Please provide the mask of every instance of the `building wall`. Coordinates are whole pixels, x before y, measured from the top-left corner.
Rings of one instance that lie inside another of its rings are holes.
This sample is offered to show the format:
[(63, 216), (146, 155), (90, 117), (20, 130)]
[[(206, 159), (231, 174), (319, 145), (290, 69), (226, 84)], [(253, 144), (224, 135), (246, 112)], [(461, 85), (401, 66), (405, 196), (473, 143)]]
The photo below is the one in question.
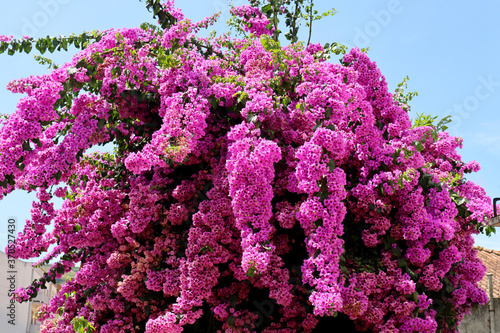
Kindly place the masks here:
[(39, 278), (43, 275), (43, 271), (38, 268), (33, 268), (31, 263), (26, 262), (19, 260), (15, 260), (15, 262), (10, 262), (6, 254), (0, 251), (0, 333), (34, 333), (39, 331), (39, 323), (31, 317), (36, 309), (42, 302), (48, 304), (49, 300), (57, 293), (56, 285), (50, 284), (46, 290), (40, 290), (36, 298), (31, 302), (17, 303), (19, 302), (11, 303), (9, 294), (12, 289), (29, 286), (33, 280)]
[[(489, 311), (489, 304), (485, 304), (472, 311), (471, 314), (466, 316), (462, 322), (459, 328), (460, 333), (489, 333), (490, 331), (489, 320), (490, 322)], [(495, 333), (500, 333), (500, 298), (494, 298), (495, 314)]]

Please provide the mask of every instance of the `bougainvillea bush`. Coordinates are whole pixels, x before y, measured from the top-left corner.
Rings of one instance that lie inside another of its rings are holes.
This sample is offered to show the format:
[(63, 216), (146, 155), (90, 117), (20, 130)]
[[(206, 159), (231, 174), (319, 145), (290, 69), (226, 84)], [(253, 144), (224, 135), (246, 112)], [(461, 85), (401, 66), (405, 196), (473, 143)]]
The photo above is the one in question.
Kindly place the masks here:
[[(348, 319), (359, 332), (457, 332), (457, 324), (473, 306), (487, 302), (487, 294), (476, 286), (486, 271), (473, 248), (473, 235), (483, 230), (492, 210), (484, 190), (465, 178), (463, 174), (479, 170), (476, 163), (463, 163), (457, 150), (463, 142), (434, 126), (413, 127), (400, 94), (392, 94), (376, 64), (357, 48), (345, 53), (339, 64), (326, 61), (327, 50), (319, 44), (294, 43), (281, 47), (276, 17), (282, 14), (293, 18), (290, 1), (255, 2), (232, 10), (247, 36), (243, 39), (224, 35), (201, 38), (195, 34), (215, 20), (216, 16), (197, 23), (190, 22), (171, 2), (150, 4), (164, 29), (151, 26), (102, 32), (69, 62), (47, 74), (13, 81), (8, 87), (11, 92), (24, 93), (14, 113), (5, 117), (0, 130), (0, 177), (2, 198), (14, 190), (37, 191), (31, 217), (17, 237), (13, 255), (25, 259), (42, 256), (39, 264), (54, 262), (46, 275), (15, 294), (20, 301), (32, 299), (43, 286), (79, 264), (79, 271), (40, 312), (41, 333), (82, 331), (107, 333), (130, 332), (320, 332), (322, 323)], [(114, 152), (85, 154), (90, 147), (112, 143)], [(53, 197), (65, 199), (61, 209), (54, 209)], [(3, 36), (3, 51), (13, 42)]]

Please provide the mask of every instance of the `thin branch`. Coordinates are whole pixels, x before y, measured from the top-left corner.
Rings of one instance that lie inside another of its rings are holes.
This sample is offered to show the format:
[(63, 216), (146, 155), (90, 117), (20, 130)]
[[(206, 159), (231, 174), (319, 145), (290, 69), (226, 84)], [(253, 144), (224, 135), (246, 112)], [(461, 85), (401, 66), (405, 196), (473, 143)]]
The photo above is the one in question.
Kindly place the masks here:
[(309, 45), (311, 40), (312, 33), (313, 15), (313, 0), (311, 0), (310, 3), (311, 3), (310, 7), (309, 18), (309, 35), (307, 45)]
[(273, 36), (275, 41), (278, 42), (279, 35), (278, 32), (278, 13), (275, 7), (274, 10), (273, 21), (275, 30), (273, 34), (275, 36)]
[(293, 18), (292, 31), (292, 42), (296, 42), (298, 30), (298, 29), (297, 25), (296, 27), (299, 10), (299, 0), (296, 0), (295, 5), (296, 3), (296, 5)]

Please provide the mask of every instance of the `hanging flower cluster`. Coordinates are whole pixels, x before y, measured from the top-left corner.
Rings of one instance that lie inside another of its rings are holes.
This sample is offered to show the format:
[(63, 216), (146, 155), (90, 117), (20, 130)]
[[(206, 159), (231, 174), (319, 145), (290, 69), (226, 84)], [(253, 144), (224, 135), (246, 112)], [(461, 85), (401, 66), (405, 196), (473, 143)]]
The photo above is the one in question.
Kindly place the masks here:
[[(18, 189), (37, 192), (30, 219), (16, 240), (15, 257), (27, 259), (43, 255), (40, 265), (60, 256), (46, 275), (31, 286), (17, 291), (17, 298), (22, 301), (35, 297), (40, 288), (79, 264), (79, 272), (43, 310), (41, 333), (72, 332), (75, 318), (80, 318), (102, 333), (135, 332), (190, 332), (200, 328), (213, 332), (313, 332), (323, 319), (340, 315), (349, 318), (360, 331), (387, 332), (457, 332), (457, 325), (471, 307), (488, 299), (476, 284), (486, 272), (473, 247), (473, 237), (492, 214), (485, 191), (464, 178), (464, 174), (479, 169), (475, 163), (463, 163), (457, 151), (463, 141), (431, 127), (412, 127), (407, 113), (395, 102), (377, 65), (358, 49), (351, 50), (338, 65), (323, 61), (321, 45), (293, 44), (284, 48), (269, 37), (268, 20), (253, 7), (236, 8), (233, 12), (252, 20), (246, 28), (258, 35), (244, 40), (225, 37), (198, 38), (192, 33), (207, 22), (192, 23), (168, 3), (176, 21), (165, 30), (143, 29), (109, 30), (70, 61), (50, 74), (12, 81), (10, 91), (27, 94), (0, 128), (0, 197)], [(113, 143), (114, 153), (84, 154), (88, 148)], [(54, 196), (65, 199), (61, 209), (55, 210), (51, 200)]]

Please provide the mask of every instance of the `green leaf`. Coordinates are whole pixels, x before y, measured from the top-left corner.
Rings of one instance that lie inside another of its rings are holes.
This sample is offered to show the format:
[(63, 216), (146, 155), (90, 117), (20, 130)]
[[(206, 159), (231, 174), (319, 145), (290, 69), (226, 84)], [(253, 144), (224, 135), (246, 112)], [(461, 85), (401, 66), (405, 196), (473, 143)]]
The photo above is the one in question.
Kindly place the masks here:
[(230, 304), (232, 308), (236, 308), (238, 300), (238, 294), (234, 294), (229, 297)]
[(331, 125), (326, 126), (326, 128), (332, 131), (335, 131), (335, 126), (333, 124), (329, 124)]
[(484, 233), (485, 233), (487, 237), (489, 237), (493, 234), (496, 234), (496, 228), (488, 225), (484, 227)]
[(400, 268), (403, 268), (408, 266), (408, 263), (406, 259), (402, 258), (398, 258), (398, 264)]
[(31, 52), (32, 48), (32, 43), (26, 40), (25, 39), (22, 43), (22, 49), (23, 49), (25, 53), (29, 54)]
[(98, 122), (98, 128), (101, 129), (103, 128), (106, 123), (106, 119), (100, 119)]
[(329, 120), (332, 115), (333, 111), (331, 107), (328, 107), (325, 112), (325, 119), (328, 120)]
[(10, 44), (10, 48), (8, 50), (8, 55), (14, 55), (17, 50), (17, 47), (18, 43), (16, 42)]
[(330, 160), (327, 165), (328, 165), (330, 173), (331, 172), (333, 172), (336, 166), (335, 163), (336, 162), (332, 159), (330, 159)]
[(38, 146), (38, 147), (42, 147), (42, 144), (39, 138), (35, 138), (30, 140)]
[(80, 320), (75, 320), (73, 326), (73, 327), (75, 331), (75, 332), (79, 333), (83, 331), (82, 328), (82, 324)]
[(6, 42), (0, 42), (0, 53), (4, 53), (5, 51), (6, 50), (7, 50), (9, 44)]
[(213, 248), (207, 245), (205, 246), (204, 246), (200, 249), (199, 253), (204, 254), (208, 251), (210, 251), (212, 253), (214, 252)]
[(324, 122), (325, 121), (321, 120), (313, 127), (313, 132), (314, 132), (319, 128), (323, 126)]
[(251, 266), (248, 270), (246, 274), (248, 277), (253, 278), (255, 275), (256, 271), (254, 266)]
[(26, 151), (31, 151), (33, 150), (30, 145), (29, 141), (24, 141), (22, 145), (23, 150)]
[(52, 40), (52, 38), (48, 36), (47, 36), (46, 40), (47, 46), (48, 51), (51, 53), (53, 53), (55, 51), (56, 47), (54, 40)]
[(122, 74), (122, 70), (121, 67), (118, 66), (112, 69), (111, 68), (111, 73), (115, 78), (115, 76), (118, 77)]
[(9, 185), (13, 186), (15, 185), (15, 181), (13, 176), (11, 175), (7, 175), (6, 178)]
[(25, 166), (23, 163), (24, 159), (24, 158), (22, 155), (16, 162), (16, 166), (17, 166), (19, 170), (23, 171), (23, 170)]
[(378, 191), (380, 196), (383, 197), (385, 196), (385, 190), (383, 184), (382, 184), (378, 186)]
[(300, 109), (303, 114), (305, 111), (305, 107), (304, 103), (299, 103), (296, 105), (296, 109)]
[(64, 268), (61, 264), (57, 266), (56, 271), (58, 274), (64, 274)]
[(266, 13), (272, 10), (272, 5), (270, 4), (268, 4), (264, 6), (261, 9), (262, 13)]
[(46, 51), (47, 47), (47, 43), (46, 43), (45, 39), (39, 39), (36, 44), (35, 46), (38, 51), (42, 54), (44, 54)]
[(57, 311), (58, 315), (61, 316), (64, 314), (64, 307), (59, 307)]
[(61, 42), (61, 47), (66, 51), (68, 51), (68, 39), (64, 38), (63, 38)]

